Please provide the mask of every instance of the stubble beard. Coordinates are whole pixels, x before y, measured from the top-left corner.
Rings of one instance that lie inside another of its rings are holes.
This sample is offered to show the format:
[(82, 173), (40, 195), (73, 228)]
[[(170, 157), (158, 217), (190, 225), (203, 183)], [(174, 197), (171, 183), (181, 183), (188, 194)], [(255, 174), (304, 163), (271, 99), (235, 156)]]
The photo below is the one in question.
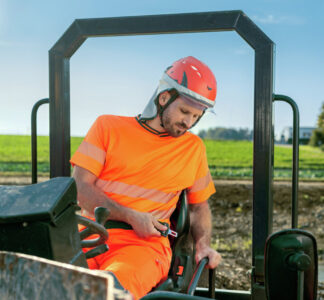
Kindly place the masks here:
[[(185, 125), (179, 122), (172, 123), (171, 119), (167, 113), (164, 113), (162, 116), (163, 121), (163, 125), (166, 132), (171, 136), (176, 138), (181, 136), (186, 133), (186, 132), (188, 129)], [(183, 130), (179, 129), (178, 125), (179, 126), (184, 129)]]

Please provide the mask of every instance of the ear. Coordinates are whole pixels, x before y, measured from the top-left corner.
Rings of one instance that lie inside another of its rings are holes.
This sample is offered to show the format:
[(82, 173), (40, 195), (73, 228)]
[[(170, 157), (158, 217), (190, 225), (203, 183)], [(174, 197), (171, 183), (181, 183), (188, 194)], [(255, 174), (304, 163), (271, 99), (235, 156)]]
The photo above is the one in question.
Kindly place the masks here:
[(170, 97), (171, 97), (169, 92), (167, 91), (162, 92), (159, 96), (159, 103), (162, 107), (169, 101)]

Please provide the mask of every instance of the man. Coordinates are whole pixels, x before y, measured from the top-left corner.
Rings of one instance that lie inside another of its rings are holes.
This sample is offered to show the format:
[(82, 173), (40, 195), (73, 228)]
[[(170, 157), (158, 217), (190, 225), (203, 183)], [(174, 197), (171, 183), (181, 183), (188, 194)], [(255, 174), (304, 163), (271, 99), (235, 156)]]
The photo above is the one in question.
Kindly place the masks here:
[(215, 191), (208, 167), (204, 145), (200, 138), (187, 131), (199, 121), (206, 109), (214, 106), (216, 95), (216, 81), (212, 72), (205, 64), (193, 57), (186, 57), (176, 62), (165, 71), (158, 87), (142, 114), (135, 118), (106, 115), (99, 117), (93, 125), (71, 160), (78, 191), (78, 201), (84, 215), (93, 218), (94, 207), (105, 206), (110, 212), (110, 219), (126, 222), (131, 225), (132, 230), (118, 229), (109, 229), (108, 252), (88, 261), (89, 268), (105, 270), (113, 273), (124, 288), (131, 292), (135, 299), (142, 297), (167, 276), (172, 255), (168, 239), (162, 236), (160, 232), (167, 229), (160, 221), (168, 222), (171, 215), (174, 210), (181, 190), (187, 189), (193, 238), (195, 242), (197, 262), (207, 256), (209, 260), (208, 267), (213, 268), (217, 266), (221, 259), (220, 255), (210, 247), (211, 225), (211, 216), (207, 200)]

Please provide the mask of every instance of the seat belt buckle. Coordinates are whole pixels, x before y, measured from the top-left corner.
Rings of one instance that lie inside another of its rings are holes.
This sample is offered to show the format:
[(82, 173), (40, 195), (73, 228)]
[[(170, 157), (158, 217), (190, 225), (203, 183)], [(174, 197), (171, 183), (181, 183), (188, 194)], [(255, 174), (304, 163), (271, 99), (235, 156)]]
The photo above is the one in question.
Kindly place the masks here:
[(176, 238), (178, 235), (179, 234), (175, 231), (171, 230), (168, 223), (159, 221), (161, 224), (167, 227), (167, 229), (163, 231), (158, 229), (157, 229), (161, 234), (162, 236), (167, 237), (168, 235), (172, 236)]

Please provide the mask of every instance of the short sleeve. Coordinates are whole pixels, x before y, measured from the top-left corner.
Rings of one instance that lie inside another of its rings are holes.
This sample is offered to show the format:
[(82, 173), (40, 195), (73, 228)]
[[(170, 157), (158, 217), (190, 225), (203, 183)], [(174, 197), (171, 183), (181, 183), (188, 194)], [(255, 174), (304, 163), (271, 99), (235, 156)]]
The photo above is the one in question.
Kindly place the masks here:
[(97, 119), (91, 127), (86, 136), (72, 157), (70, 161), (72, 166), (76, 165), (81, 167), (89, 171), (98, 177), (100, 174), (104, 166), (106, 158), (107, 146), (107, 138), (108, 133), (107, 126), (105, 126), (105, 120), (103, 116), (102, 116), (97, 118)]
[(188, 202), (191, 204), (200, 203), (208, 200), (210, 196), (216, 192), (214, 184), (209, 170), (208, 165), (206, 154), (205, 146), (202, 144), (201, 158), (198, 166), (195, 180), (193, 185), (187, 189)]

